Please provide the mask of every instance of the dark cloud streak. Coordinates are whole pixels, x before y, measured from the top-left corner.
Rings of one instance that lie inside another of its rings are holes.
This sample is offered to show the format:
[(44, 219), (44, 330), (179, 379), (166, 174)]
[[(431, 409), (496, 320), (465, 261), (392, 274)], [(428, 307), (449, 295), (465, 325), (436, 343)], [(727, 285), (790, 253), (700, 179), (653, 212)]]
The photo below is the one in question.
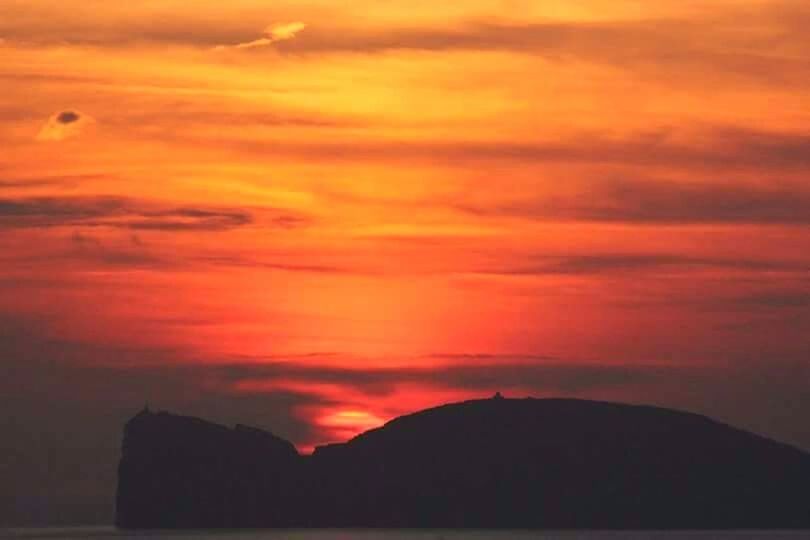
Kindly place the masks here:
[[(359, 140), (348, 143), (293, 143), (282, 140), (266, 142), (219, 138), (210, 142), (213, 147), (262, 156), (275, 155), (290, 155), (304, 159), (345, 161), (358, 159), (417, 161), (480, 168), (481, 164), (500, 162), (526, 165), (546, 163), (607, 164), (626, 166), (642, 166), (671, 167), (686, 170), (728, 174), (741, 171), (800, 173), (810, 172), (810, 134), (803, 132), (758, 131), (732, 126), (719, 126), (694, 132), (681, 132), (668, 128), (627, 135), (615, 135), (603, 132), (582, 133), (563, 139), (524, 142), (520, 141), (494, 140), (486, 142), (393, 140), (389, 141)], [(177, 141), (191, 140), (198, 143), (206, 143), (205, 139), (178, 136)]]
[(361, 369), (335, 368), (287, 363), (236, 365), (215, 368), (215, 373), (222, 378), (223, 385), (276, 379), (336, 384), (352, 388), (370, 395), (389, 394), (396, 385), (413, 383), (422, 386), (481, 390), (483, 395), (495, 388), (532, 388), (537, 391), (570, 392), (592, 391), (619, 386), (634, 385), (652, 381), (658, 377), (664, 377), (678, 368), (670, 366), (615, 366), (595, 364), (570, 364), (555, 360), (545, 363), (535, 364), (524, 362), (516, 363), (513, 358), (501, 363), (498, 357), (490, 357), (489, 363), (475, 363), (471, 365), (451, 365), (411, 368), (380, 369), (376, 368)]
[[(274, 43), (273, 52), (258, 47), (237, 54), (276, 54), (275, 50), (295, 54), (373, 54), (391, 51), (511, 51), (537, 55), (552, 61), (580, 61), (612, 65), (649, 73), (679, 71), (697, 72), (707, 78), (729, 77), (767, 85), (796, 85), (808, 82), (810, 43), (805, 30), (810, 13), (806, 7), (784, 1), (768, 8), (767, 12), (736, 9), (716, 10), (699, 18), (665, 18), (646, 20), (591, 22), (548, 21), (523, 24), (478, 20), (456, 21), (452, 27), (396, 27), (378, 31), (313, 24), (297, 39)], [(36, 8), (18, 7), (20, 14), (11, 13), (0, 24), (0, 33), (14, 43), (41, 45), (66, 43), (104, 47), (118, 47), (139, 44), (191, 46), (208, 49), (222, 43), (240, 43), (254, 38), (262, 28), (255, 21), (270, 14), (242, 17), (238, 20), (212, 20), (166, 17), (159, 26), (150, 21), (127, 19), (125, 23), (101, 26), (79, 20), (57, 27), (47, 22), (54, 19), (54, 13), (38, 14)], [(739, 32), (741, 26), (752, 30)]]
[[(810, 43), (806, 32), (810, 11), (805, 4), (789, 0), (775, 2), (765, 10), (742, 5), (701, 10), (699, 17), (664, 18), (640, 20), (589, 22), (538, 20), (525, 24), (515, 24), (492, 17), (452, 21), (452, 25), (386, 28), (382, 31), (371, 31), (366, 28), (335, 27), (323, 21), (314, 21), (298, 39), (276, 43), (276, 48), (299, 55), (341, 53), (371, 54), (395, 50), (438, 51), (469, 50), (473, 51), (506, 50), (541, 55), (553, 61), (572, 59), (626, 66), (635, 69), (655, 70), (663, 66), (676, 66), (679, 70), (698, 69), (708, 74), (743, 75), (762, 84), (781, 84), (807, 80), (807, 60)], [(238, 17), (207, 17), (167, 11), (158, 25), (149, 17), (117, 17), (100, 24), (89, 18), (71, 18), (69, 9), (52, 4), (40, 6), (36, 3), (17, 2), (8, 7), (0, 24), (0, 33), (10, 45), (58, 45), (71, 44), (110, 47), (169, 44), (207, 49), (222, 43), (237, 43), (252, 39), (262, 30), (262, 25), (272, 22), (274, 13), (266, 8), (245, 6)], [(262, 54), (261, 50), (250, 49), (247, 54)]]
[(577, 196), (553, 196), (537, 200), (519, 200), (509, 203), (492, 202), (486, 205), (457, 204), (456, 209), (480, 216), (507, 216), (552, 221), (572, 221), (617, 222), (666, 225), (714, 224), (759, 224), (810, 225), (810, 190), (803, 186), (769, 186), (708, 182), (703, 183), (644, 181), (612, 181), (608, 180)]
[[(69, 197), (0, 198), (0, 229), (43, 228), (71, 226), (76, 227), (105, 227), (134, 230), (189, 231), (223, 231), (253, 224), (255, 220), (252, 214), (240, 209), (183, 206), (169, 207), (148, 201), (118, 197), (90, 196)], [(302, 216), (290, 215), (275, 211), (270, 223), (282, 229), (303, 225), (306, 221)]]
[(669, 253), (617, 253), (610, 253), (575, 255), (539, 255), (529, 256), (528, 261), (508, 264), (496, 264), (478, 269), (475, 273), (502, 275), (586, 275), (613, 274), (624, 275), (629, 273), (691, 270), (698, 268), (732, 270), (751, 272), (782, 272), (799, 273), (810, 272), (810, 261), (787, 261), (691, 256)]
[(0, 180), (0, 189), (29, 189), (47, 187), (75, 187), (82, 179), (87, 177), (75, 176), (77, 177), (59, 177), (22, 179)]

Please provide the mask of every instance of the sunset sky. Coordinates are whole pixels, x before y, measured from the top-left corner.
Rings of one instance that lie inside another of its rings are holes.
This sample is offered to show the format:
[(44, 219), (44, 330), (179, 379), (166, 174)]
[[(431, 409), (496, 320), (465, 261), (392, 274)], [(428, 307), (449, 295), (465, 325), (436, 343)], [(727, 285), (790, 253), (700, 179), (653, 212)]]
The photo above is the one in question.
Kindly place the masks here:
[(451, 2), (415, 0), (228, 0), (0, 0), (0, 431), (10, 444), (0, 468), (0, 523), (77, 522), (110, 516), (121, 423), (144, 406), (263, 427), (295, 442), (302, 451), (356, 434), (401, 414), (431, 405), (502, 392), (510, 397), (560, 395), (656, 404), (691, 410), (810, 449), (810, 34), (810, 4), (805, 0), (462, 0)]

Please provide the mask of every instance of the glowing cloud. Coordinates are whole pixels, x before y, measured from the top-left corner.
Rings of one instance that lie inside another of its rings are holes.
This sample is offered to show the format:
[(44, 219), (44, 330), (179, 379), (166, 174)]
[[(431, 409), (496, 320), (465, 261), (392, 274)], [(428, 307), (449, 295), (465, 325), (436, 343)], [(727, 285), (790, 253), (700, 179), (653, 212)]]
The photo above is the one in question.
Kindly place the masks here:
[(264, 31), (265, 37), (260, 38), (252, 41), (231, 45), (219, 45), (213, 49), (218, 51), (232, 49), (246, 49), (267, 46), (277, 42), (293, 39), (297, 34), (306, 28), (306, 24), (301, 22), (292, 22), (288, 23), (275, 24), (267, 26)]
[(90, 124), (94, 121), (92, 118), (79, 112), (72, 110), (65, 110), (52, 115), (38, 133), (36, 137), (37, 140), (47, 142), (60, 141), (77, 136)]

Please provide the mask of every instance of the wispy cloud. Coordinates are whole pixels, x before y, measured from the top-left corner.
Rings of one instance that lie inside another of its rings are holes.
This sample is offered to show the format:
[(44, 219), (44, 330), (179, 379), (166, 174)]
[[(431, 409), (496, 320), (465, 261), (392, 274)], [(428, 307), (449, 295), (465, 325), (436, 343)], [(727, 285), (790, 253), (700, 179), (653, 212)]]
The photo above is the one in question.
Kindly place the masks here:
[(102, 175), (61, 175), (34, 177), (22, 177), (0, 178), (0, 189), (30, 189), (50, 187), (75, 187), (85, 180), (96, 180), (105, 177)]
[[(500, 139), (473, 141), (456, 139), (415, 140), (411, 139), (373, 139), (301, 141), (266, 141), (221, 137), (207, 141), (197, 136), (194, 141), (253, 155), (284, 155), (314, 160), (344, 162), (352, 160), (426, 162), (478, 168), (483, 164), (499, 162), (526, 165), (549, 163), (566, 163), (592, 165), (651, 166), (723, 174), (744, 170), (793, 173), (810, 171), (810, 132), (804, 129), (786, 131), (750, 129), (738, 126), (718, 125), (693, 129), (656, 126), (647, 130), (624, 133), (609, 131), (581, 131), (569, 136), (540, 139)], [(184, 136), (176, 140), (190, 140)]]
[(482, 205), (462, 203), (456, 206), (459, 210), (480, 216), (504, 216), (543, 220), (677, 224), (810, 224), (810, 192), (802, 186), (786, 185), (764, 185), (723, 182), (677, 182), (630, 180), (608, 180), (589, 187), (585, 196), (552, 196), (541, 198), (528, 197), (505, 202)]
[[(8, 8), (9, 15), (0, 20), (0, 33), (15, 44), (86, 44), (109, 47), (145, 43), (189, 45), (222, 50), (255, 48), (283, 42), (282, 48), (301, 54), (371, 54), (397, 50), (437, 52), (452, 51), (510, 51), (540, 56), (556, 61), (579, 61), (623, 67), (649, 77), (664, 77), (669, 85), (703, 83), (707, 80), (750, 84), (789, 86), (807, 83), (809, 40), (805, 29), (810, 16), (807, 6), (792, 0), (777, 0), (770, 3), (768, 10), (753, 10), (743, 2), (701, 10), (699, 16), (673, 15), (597, 22), (526, 18), (524, 22), (499, 20), (496, 14), (486, 14), (470, 10), (470, 18), (373, 28), (346, 28), (336, 18), (318, 26), (306, 40), (291, 40), (305, 25), (301, 22), (288, 22), (272, 25), (254, 39), (242, 41), (261, 10), (240, 11), (239, 18), (203, 17), (204, 12), (167, 17), (158, 24), (135, 10), (128, 10), (127, 15), (95, 24), (91, 16), (72, 21), (69, 10), (50, 3), (22, 2)], [(677, 81), (671, 76), (674, 68), (678, 73)]]
[(262, 390), (262, 381), (305, 381), (349, 387), (372, 396), (389, 394), (397, 385), (410, 384), (444, 387), (461, 387), (478, 391), (482, 394), (498, 388), (531, 388), (536, 391), (579, 392), (649, 382), (679, 369), (674, 366), (637, 366), (589, 364), (577, 365), (558, 361), (536, 364), (524, 361), (515, 362), (513, 358), (490, 357), (491, 363), (486, 364), (433, 366), (425, 367), (385, 369), (355, 369), (320, 366), (305, 366), (289, 363), (223, 366), (218, 368), (221, 384), (245, 391)]
[[(83, 227), (105, 227), (136, 230), (191, 231), (210, 231), (225, 230), (247, 225), (253, 222), (253, 215), (241, 210), (200, 207), (165, 207), (152, 202), (120, 197), (86, 196), (70, 197), (38, 197), (10, 199), (0, 199), (0, 229), (41, 228), (64, 226)], [(285, 221), (279, 226), (287, 226)]]
[(698, 269), (722, 269), (727, 271), (804, 273), (810, 270), (810, 263), (798, 261), (782, 261), (771, 259), (707, 257), (680, 255), (672, 253), (603, 253), (599, 254), (558, 256), (550, 255), (533, 256), (522, 262), (513, 262), (509, 264), (495, 264), (479, 269), (477, 273), (500, 275), (587, 275), (655, 273), (665, 271), (678, 271), (683, 272)]
[(219, 51), (231, 49), (248, 49), (267, 46), (277, 42), (293, 39), (297, 34), (306, 28), (306, 24), (302, 22), (289, 22), (291, 23), (272, 24), (265, 28), (263, 37), (251, 41), (239, 43), (232, 45), (217, 45), (214, 50)]

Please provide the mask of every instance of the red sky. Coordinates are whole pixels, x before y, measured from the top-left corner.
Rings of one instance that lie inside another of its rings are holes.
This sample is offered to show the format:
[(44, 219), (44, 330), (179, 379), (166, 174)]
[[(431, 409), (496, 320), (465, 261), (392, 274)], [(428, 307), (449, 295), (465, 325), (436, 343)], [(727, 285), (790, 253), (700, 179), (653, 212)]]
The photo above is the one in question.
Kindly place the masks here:
[[(653, 403), (699, 411), (810, 448), (808, 386), (810, 350), (810, 66), (810, 8), (799, 0), (719, 0), (700, 2), (466, 0), (457, 2), (197, 1), (6, 0), (0, 10), (0, 319), (0, 360), (7, 375), (0, 387), (16, 408), (4, 427), (21, 435), (17, 456), (60, 450), (53, 425), (32, 439), (26, 428), (54, 414), (43, 402), (86, 416), (88, 428), (105, 425), (104, 437), (117, 438), (116, 424), (151, 399), (154, 406), (229, 422), (254, 423), (290, 438), (303, 449), (348, 436), (415, 408), (502, 391), (507, 395), (563, 395)], [(88, 435), (86, 446), (117, 445)]]

